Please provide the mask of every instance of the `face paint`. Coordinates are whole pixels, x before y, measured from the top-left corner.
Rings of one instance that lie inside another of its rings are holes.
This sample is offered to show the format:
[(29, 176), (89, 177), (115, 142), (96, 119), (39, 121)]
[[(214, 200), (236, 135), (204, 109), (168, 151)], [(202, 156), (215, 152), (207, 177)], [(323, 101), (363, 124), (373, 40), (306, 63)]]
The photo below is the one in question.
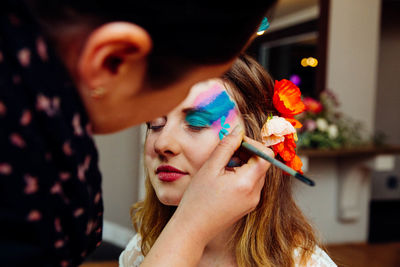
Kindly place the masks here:
[(230, 127), (229, 123), (237, 116), (237, 112), (235, 108), (235, 103), (232, 101), (227, 93), (223, 88), (221, 84), (216, 83), (216, 84), (206, 91), (202, 93), (195, 99), (194, 103), (195, 109), (189, 112), (186, 116), (186, 120), (189, 125), (197, 127), (208, 127), (210, 126), (218, 132), (220, 140), (227, 134)]

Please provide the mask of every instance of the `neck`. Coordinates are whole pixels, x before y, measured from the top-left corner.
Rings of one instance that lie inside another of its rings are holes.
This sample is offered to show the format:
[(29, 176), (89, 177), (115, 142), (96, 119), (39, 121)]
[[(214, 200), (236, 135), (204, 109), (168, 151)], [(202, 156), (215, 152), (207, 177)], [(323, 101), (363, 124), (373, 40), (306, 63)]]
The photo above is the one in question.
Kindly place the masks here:
[(232, 266), (236, 265), (235, 254), (234, 247), (231, 247), (229, 243), (232, 237), (234, 230), (234, 225), (229, 228), (215, 236), (207, 245), (204, 250), (203, 255), (203, 262), (206, 262), (208, 266), (214, 265), (217, 266)]

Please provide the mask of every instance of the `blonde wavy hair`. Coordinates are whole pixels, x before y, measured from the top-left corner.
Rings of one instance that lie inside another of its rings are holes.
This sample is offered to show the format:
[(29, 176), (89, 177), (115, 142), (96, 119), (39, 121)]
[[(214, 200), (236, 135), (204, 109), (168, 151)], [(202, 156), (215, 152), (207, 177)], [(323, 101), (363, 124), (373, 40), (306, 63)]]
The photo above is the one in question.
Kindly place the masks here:
[[(316, 239), (313, 229), (296, 204), (292, 196), (292, 179), (275, 166), (271, 166), (266, 175), (266, 179), (257, 208), (242, 218), (237, 222), (230, 242), (231, 248), (235, 252), (237, 264), (241, 267), (256, 266), (294, 266), (293, 254), (295, 249), (300, 250), (300, 264), (305, 264), (311, 256), (316, 245), (320, 245)], [(273, 105), (272, 100), (274, 83), (268, 73), (253, 59), (246, 55), (242, 55), (236, 61), (232, 67), (222, 78), (227, 86), (228, 90), (235, 100), (244, 119), (246, 135), (256, 140), (261, 141), (260, 131), (269, 114), (279, 115)], [(131, 209), (131, 213), (133, 224), (136, 230), (142, 237), (141, 247), (143, 255), (146, 255), (175, 211), (175, 207), (163, 205), (158, 199), (148, 177), (146, 183), (146, 195), (144, 200), (133, 205)]]

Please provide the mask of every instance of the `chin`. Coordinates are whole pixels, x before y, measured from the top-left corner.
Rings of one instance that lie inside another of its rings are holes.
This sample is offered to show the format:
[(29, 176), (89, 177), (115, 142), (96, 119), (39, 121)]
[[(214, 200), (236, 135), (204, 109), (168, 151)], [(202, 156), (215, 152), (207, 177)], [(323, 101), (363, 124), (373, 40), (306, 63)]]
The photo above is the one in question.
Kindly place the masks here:
[(158, 198), (161, 203), (168, 206), (178, 206), (181, 200), (182, 196), (177, 196), (161, 194), (162, 195), (157, 195)]

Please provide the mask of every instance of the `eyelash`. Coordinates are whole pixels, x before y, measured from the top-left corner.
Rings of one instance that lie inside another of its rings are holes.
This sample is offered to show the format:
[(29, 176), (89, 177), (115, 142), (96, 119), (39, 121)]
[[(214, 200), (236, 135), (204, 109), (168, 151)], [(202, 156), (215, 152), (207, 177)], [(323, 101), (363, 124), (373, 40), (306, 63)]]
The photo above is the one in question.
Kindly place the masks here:
[(205, 126), (196, 126), (188, 124), (188, 127), (190, 130), (198, 132), (209, 127)]
[(154, 125), (148, 124), (148, 129), (154, 131), (156, 131), (160, 130), (165, 126), (163, 125)]
[[(198, 126), (187, 124), (187, 127), (191, 130), (197, 132), (199, 132), (204, 129), (209, 128), (208, 126)], [(148, 129), (153, 131), (157, 131), (161, 130), (164, 126), (165, 125), (152, 125), (149, 123), (148, 122), (147, 127)]]

